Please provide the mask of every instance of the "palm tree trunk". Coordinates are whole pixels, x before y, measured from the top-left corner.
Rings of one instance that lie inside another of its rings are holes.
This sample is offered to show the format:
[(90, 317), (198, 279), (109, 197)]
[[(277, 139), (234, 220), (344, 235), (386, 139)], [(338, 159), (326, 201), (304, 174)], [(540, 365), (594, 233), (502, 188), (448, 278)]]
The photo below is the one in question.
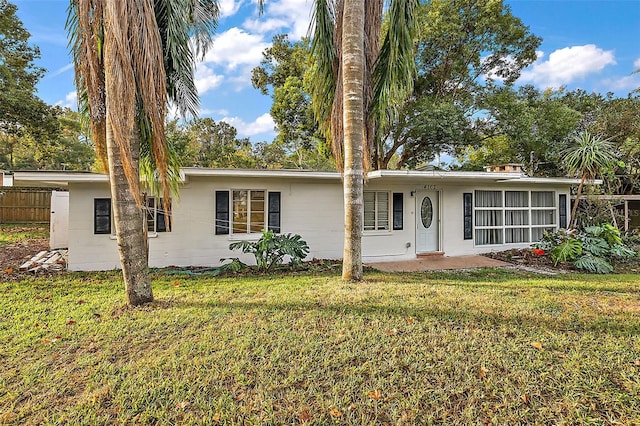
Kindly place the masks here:
[(345, 231), (343, 269), (342, 278), (348, 280), (361, 280), (363, 275), (361, 246), (363, 223), (363, 143), (365, 129), (364, 116), (364, 23), (365, 15), (364, 0), (345, 0), (342, 34), (343, 63), (342, 67), (343, 93), (344, 160), (344, 191)]
[(580, 183), (577, 190), (576, 196), (573, 207), (572, 206), (571, 218), (568, 229), (573, 229), (575, 225), (577, 209), (578, 207), (580, 197), (583, 189), (584, 183), (586, 179), (587, 175), (583, 173)]
[[(147, 261), (148, 257), (146, 235), (144, 229), (145, 219), (143, 207), (139, 206), (129, 186), (122, 163), (120, 150), (115, 141), (111, 131), (110, 115), (107, 111), (107, 133), (106, 137), (110, 184), (116, 234), (128, 305), (136, 306), (154, 301), (150, 280)], [(131, 149), (136, 169), (139, 161), (139, 138), (137, 125), (131, 136)]]

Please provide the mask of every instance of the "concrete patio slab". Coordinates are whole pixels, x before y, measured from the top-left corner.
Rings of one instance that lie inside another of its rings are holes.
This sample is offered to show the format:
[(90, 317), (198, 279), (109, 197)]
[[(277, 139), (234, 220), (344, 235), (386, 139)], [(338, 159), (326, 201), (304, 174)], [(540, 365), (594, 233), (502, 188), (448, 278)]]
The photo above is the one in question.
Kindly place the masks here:
[(420, 258), (404, 261), (398, 261), (367, 263), (366, 265), (384, 272), (415, 272), (441, 270), (449, 270), (488, 267), (497, 267), (510, 266), (510, 264), (502, 261), (478, 255), (470, 255), (468, 256), (455, 256), (451, 257), (439, 256)]

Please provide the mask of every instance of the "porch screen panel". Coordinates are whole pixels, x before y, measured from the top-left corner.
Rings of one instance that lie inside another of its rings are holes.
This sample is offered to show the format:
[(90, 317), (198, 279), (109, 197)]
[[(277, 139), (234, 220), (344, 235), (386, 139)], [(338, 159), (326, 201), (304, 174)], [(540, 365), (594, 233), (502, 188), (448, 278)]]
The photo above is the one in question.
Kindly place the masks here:
[(555, 195), (554, 191), (531, 191), (531, 236), (533, 242), (538, 241), (542, 238), (544, 231), (553, 231), (557, 226), (556, 216)]
[(529, 242), (529, 191), (505, 191), (505, 243), (518, 243)]
[(477, 190), (474, 195), (475, 201), (475, 229), (476, 245), (502, 244), (503, 240), (503, 196), (502, 191), (485, 191)]

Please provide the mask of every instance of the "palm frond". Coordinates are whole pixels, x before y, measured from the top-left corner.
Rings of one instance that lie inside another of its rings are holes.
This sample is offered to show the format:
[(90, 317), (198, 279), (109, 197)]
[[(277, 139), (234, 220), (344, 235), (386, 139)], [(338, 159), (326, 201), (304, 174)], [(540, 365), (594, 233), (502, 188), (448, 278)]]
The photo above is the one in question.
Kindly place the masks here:
[(69, 45), (73, 58), (75, 70), (75, 75), (80, 111), (86, 112), (89, 122), (89, 126), (97, 155), (105, 171), (108, 170), (106, 150), (106, 91), (104, 75), (103, 50), (104, 35), (103, 30), (103, 0), (71, 0), (69, 5), (66, 26), (69, 37)]
[(374, 90), (371, 108), (372, 119), (376, 121), (378, 129), (377, 133), (381, 135), (387, 133), (388, 126), (396, 120), (398, 115), (397, 109), (412, 91), (414, 77), (416, 70), (414, 54), (415, 23), (416, 19), (415, 12), (419, 5), (419, 0), (395, 0), (391, 2), (388, 14), (388, 26), (373, 74), (373, 82)]
[[(314, 59), (311, 71), (311, 80), (312, 109), (321, 131), (330, 144), (339, 169), (343, 168), (341, 138), (332, 138), (332, 118), (338, 114), (334, 109), (334, 99), (338, 96), (339, 69), (335, 27), (336, 23), (336, 6), (334, 0), (315, 0), (310, 29), (312, 29), (311, 55)], [(340, 123), (342, 119), (340, 114)]]

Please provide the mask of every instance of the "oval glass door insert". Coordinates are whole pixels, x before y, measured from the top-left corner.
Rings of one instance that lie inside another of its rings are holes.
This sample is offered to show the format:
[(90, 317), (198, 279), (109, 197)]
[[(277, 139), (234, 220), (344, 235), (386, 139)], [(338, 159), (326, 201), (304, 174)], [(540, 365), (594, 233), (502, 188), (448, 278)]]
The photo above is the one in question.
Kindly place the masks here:
[(431, 226), (433, 219), (433, 206), (430, 197), (426, 197), (422, 200), (421, 209), (421, 220), (424, 228), (427, 229)]

